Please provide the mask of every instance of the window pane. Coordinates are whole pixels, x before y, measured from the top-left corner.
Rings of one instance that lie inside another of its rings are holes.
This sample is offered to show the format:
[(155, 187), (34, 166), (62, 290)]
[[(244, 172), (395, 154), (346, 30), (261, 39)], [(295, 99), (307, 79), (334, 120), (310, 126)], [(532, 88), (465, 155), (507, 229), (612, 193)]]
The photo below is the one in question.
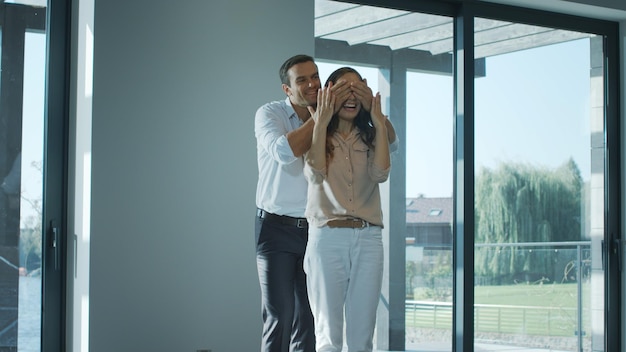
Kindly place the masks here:
[(18, 352), (35, 351), (40, 351), (41, 304), (42, 300), (42, 278), (41, 274), (42, 242), (43, 141), (43, 131), (45, 95), (44, 87), (45, 77), (45, 60), (46, 34), (27, 32), (25, 36), (25, 44), (24, 95), (22, 129), (22, 148), (20, 226), (20, 259), (22, 271), (19, 290)]
[(41, 351), (42, 299), (42, 210), (44, 124), (46, 35), (44, 29), (45, 8), (17, 4), (0, 4), (0, 12), (12, 20), (3, 22), (2, 32), (0, 110), (0, 206), (0, 350), (24, 352)]
[(392, 157), (392, 170), (389, 181), (380, 187), (383, 203), (383, 216), (386, 221), (384, 232), (386, 266), (377, 324), (377, 350), (451, 350), (452, 322), (452, 238), (451, 234), (452, 206), (452, 129), (453, 117), (452, 44), (453, 24), (449, 17), (333, 1), (315, 0), (315, 17), (316, 55), (322, 81), (338, 66), (355, 66), (367, 80), (374, 93), (379, 91), (383, 99), (383, 108), (397, 131), (402, 146)]
[[(452, 200), (453, 176), (453, 82), (452, 74), (433, 71), (413, 71), (407, 72), (406, 165), (406, 261), (407, 293), (407, 349), (435, 351), (452, 351), (452, 234), (453, 204)], [(452, 68), (448, 66), (446, 71), (451, 72)], [(453, 27), (450, 21), (446, 26)]]
[(477, 350), (488, 351), (502, 350), (503, 345), (523, 350), (538, 348), (569, 351), (603, 350), (603, 277), (600, 247), (603, 238), (604, 148), (602, 53), (601, 38), (587, 34), (478, 18), (475, 23), (476, 58), (485, 58), (485, 75), (475, 79), (475, 197), (476, 225), (475, 244), (475, 345)]

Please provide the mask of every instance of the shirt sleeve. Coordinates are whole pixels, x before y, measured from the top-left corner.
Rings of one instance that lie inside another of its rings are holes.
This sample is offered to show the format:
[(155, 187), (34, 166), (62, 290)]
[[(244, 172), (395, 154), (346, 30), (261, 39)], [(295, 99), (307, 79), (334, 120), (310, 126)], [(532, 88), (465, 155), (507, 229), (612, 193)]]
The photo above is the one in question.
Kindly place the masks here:
[(381, 183), (385, 182), (388, 178), (391, 168), (391, 166), (385, 169), (381, 168), (374, 163), (370, 161), (368, 171), (369, 169), (370, 178), (375, 182)]
[(395, 155), (399, 149), (399, 139), (396, 133), (396, 137), (395, 139), (389, 146), (389, 148), (390, 154), (394, 154)]
[(294, 154), (285, 135), (289, 132), (288, 120), (281, 116), (280, 111), (273, 110), (269, 105), (264, 105), (257, 110), (255, 117), (255, 135), (257, 140), (257, 144), (275, 161), (282, 164), (289, 164), (299, 159)]
[(323, 183), (324, 180), (326, 175), (326, 168), (319, 170), (314, 168), (307, 162), (305, 162), (304, 171), (305, 178), (306, 178), (309, 183), (314, 184), (319, 184)]

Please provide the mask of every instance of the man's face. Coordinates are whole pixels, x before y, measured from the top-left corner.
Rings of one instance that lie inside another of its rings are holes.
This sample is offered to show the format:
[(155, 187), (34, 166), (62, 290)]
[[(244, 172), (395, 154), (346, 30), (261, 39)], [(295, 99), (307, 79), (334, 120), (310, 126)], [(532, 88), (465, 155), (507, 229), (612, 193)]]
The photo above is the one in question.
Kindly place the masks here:
[(289, 97), (292, 104), (301, 107), (312, 106), (316, 106), (318, 90), (320, 89), (321, 85), (319, 77), (318, 69), (315, 63), (309, 61), (294, 65), (288, 70), (290, 85), (283, 84), (283, 89)]

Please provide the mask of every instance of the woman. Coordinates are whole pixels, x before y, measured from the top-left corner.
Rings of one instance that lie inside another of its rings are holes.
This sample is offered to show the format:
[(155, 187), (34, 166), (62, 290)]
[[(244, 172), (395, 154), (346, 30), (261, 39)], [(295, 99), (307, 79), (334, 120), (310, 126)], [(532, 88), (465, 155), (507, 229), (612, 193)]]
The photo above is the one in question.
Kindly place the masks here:
[[(318, 95), (317, 111), (309, 109), (315, 121), (311, 147), (306, 156), (304, 172), (308, 182), (308, 200), (305, 214), (309, 222), (309, 235), (304, 264), (311, 307), (314, 316), (317, 352), (342, 351), (344, 314), (345, 313), (347, 351), (372, 351), (372, 343), (383, 272), (382, 215), (379, 184), (387, 180), (390, 169), (389, 143), (387, 137), (386, 116), (382, 114), (380, 94), (363, 94), (363, 79), (357, 71), (345, 66), (332, 73)], [(352, 88), (348, 95), (334, 96), (330, 89), (341, 79), (348, 82)]]

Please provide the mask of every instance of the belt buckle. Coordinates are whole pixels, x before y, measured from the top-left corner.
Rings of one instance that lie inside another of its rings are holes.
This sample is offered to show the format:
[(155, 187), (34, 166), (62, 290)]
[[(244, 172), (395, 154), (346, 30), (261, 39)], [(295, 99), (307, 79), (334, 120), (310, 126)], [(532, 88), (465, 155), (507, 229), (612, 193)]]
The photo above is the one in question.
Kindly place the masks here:
[[(365, 220), (356, 218), (357, 219), (353, 219), (354, 225), (355, 225), (354, 228), (362, 228), (366, 227), (367, 222)], [(360, 226), (358, 227), (356, 227), (357, 223), (360, 223)]]
[(297, 219), (296, 226), (299, 228), (307, 228), (308, 224), (307, 220), (305, 219)]

